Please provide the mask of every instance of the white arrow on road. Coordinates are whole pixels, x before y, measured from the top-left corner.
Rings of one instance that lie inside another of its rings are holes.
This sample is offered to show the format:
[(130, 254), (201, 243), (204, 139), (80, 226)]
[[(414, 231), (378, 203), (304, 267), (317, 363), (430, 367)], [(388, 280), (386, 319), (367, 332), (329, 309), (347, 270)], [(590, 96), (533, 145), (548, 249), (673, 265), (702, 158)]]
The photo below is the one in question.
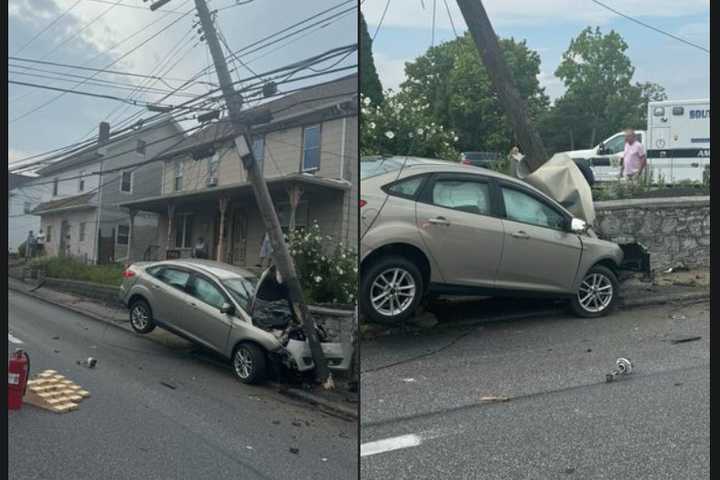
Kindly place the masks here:
[(361, 451), (360, 456), (363, 457), (387, 452), (395, 450), (418, 446), (421, 444), (423, 439), (419, 435), (409, 434), (366, 443), (361, 445)]
[(12, 335), (13, 334), (8, 333), (8, 339), (11, 343), (16, 344), (22, 344), (25, 343), (21, 340)]

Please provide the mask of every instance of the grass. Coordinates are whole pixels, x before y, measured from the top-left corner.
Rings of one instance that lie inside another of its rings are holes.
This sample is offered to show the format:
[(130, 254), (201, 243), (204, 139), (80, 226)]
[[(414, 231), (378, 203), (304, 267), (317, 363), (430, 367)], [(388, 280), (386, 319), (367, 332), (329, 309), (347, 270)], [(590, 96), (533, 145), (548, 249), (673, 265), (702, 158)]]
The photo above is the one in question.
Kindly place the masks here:
[(48, 277), (91, 282), (113, 286), (119, 286), (123, 281), (122, 273), (124, 269), (122, 264), (96, 265), (86, 264), (70, 258), (54, 257), (47, 257), (33, 260), (31, 265), (45, 268)]

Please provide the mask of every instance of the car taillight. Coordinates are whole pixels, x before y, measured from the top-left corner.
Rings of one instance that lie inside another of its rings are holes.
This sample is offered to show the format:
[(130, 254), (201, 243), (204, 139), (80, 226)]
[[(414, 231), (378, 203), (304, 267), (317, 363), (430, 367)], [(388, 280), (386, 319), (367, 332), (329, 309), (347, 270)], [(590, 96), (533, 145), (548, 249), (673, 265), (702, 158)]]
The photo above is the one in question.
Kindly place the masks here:
[(366, 201), (362, 199), (361, 199), (359, 203), (360, 204), (360, 208), (365, 207), (363, 206), (367, 205), (367, 201)]
[(130, 278), (135, 276), (135, 272), (133, 270), (127, 269), (125, 270), (124, 270), (122, 275), (123, 275), (124, 278)]
[(466, 165), (470, 165), (471, 163), (469, 159), (466, 158), (462, 160), (461, 163)]

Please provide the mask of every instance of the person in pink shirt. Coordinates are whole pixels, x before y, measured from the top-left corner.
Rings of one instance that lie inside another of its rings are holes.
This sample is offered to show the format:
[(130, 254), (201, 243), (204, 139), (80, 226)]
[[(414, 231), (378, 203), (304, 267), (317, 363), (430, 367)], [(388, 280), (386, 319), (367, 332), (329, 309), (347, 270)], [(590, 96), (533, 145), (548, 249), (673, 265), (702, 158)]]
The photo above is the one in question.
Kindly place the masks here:
[(623, 156), (621, 160), (620, 177), (624, 175), (631, 180), (639, 178), (641, 174), (647, 165), (647, 159), (644, 147), (637, 139), (633, 129), (625, 129), (625, 143)]

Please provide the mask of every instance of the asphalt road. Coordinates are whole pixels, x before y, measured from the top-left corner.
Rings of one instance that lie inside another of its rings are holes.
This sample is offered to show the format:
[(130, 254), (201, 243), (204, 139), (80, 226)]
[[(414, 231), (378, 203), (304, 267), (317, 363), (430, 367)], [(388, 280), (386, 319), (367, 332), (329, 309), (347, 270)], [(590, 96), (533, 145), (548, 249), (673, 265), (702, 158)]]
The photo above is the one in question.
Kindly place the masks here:
[[(563, 315), (491, 324), (425, 335), (387, 337), (362, 344), (361, 393), (361, 479), (594, 479), (692, 479), (709, 477), (709, 307), (708, 303), (625, 310), (602, 319), (584, 320)], [(607, 384), (605, 378), (619, 356), (629, 356), (636, 368), (632, 374)], [(672, 341), (699, 335), (700, 339), (677, 344)], [(491, 401), (482, 397), (507, 397), (507, 401)]]
[[(24, 348), (30, 353), (32, 373), (53, 368), (90, 392), (91, 396), (81, 402), (78, 410), (58, 415), (26, 404), (20, 411), (9, 412), (9, 478), (14, 480), (67, 478), (76, 480), (105, 479), (285, 479), (290, 478), (357, 479), (357, 424), (323, 414), (304, 404), (294, 402), (269, 388), (245, 386), (235, 380), (228, 367), (190, 349), (185, 342), (160, 344), (117, 327), (99, 322), (11, 291), (9, 295), (9, 349)], [(97, 368), (89, 369), (75, 363), (90, 356), (98, 359)]]

